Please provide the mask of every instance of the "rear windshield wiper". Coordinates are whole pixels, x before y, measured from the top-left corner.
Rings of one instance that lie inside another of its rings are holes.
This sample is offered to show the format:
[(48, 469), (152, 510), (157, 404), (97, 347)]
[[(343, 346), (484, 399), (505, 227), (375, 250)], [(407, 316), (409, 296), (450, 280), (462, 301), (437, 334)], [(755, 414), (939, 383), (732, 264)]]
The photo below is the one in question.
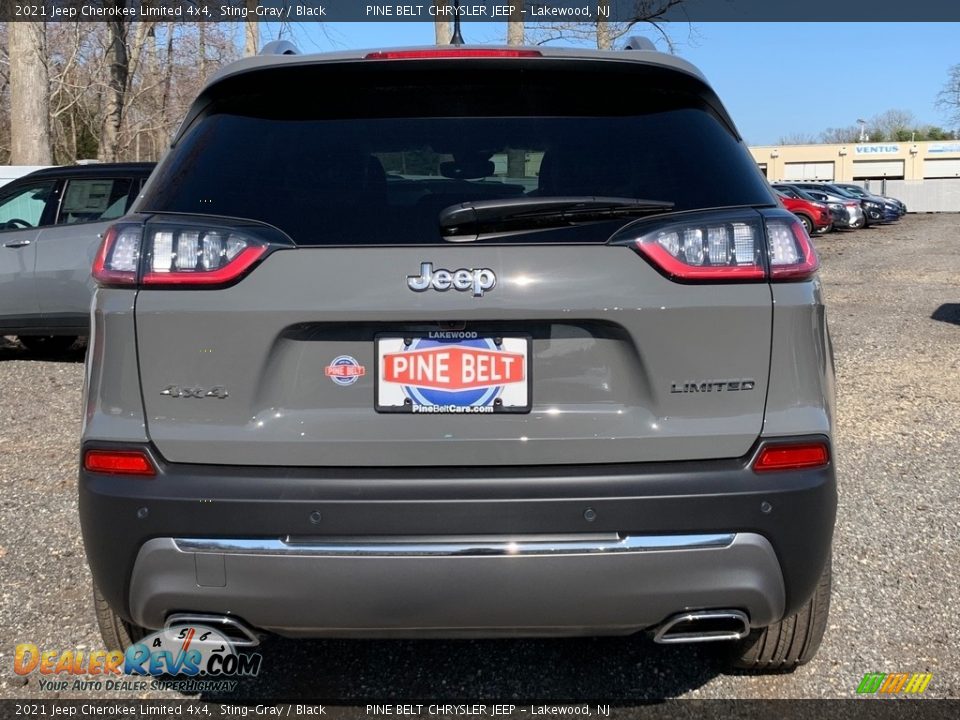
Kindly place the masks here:
[(573, 196), (569, 197), (528, 197), (475, 201), (449, 206), (439, 213), (440, 232), (444, 239), (453, 242), (463, 242), (520, 231), (531, 231), (564, 227), (660, 213), (672, 210), (675, 203), (668, 201), (613, 197)]

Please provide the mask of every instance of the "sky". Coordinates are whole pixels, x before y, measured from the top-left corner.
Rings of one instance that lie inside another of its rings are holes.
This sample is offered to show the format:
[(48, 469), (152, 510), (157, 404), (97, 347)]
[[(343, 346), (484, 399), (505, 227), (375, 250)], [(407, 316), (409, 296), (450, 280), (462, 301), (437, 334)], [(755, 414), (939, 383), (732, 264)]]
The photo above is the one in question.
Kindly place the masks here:
[[(776, 144), (782, 136), (795, 133), (818, 134), (827, 128), (855, 125), (858, 118), (868, 119), (890, 109), (911, 110), (919, 124), (947, 126), (947, 119), (933, 104), (946, 79), (949, 66), (960, 63), (960, 23), (699, 23), (679, 25), (671, 33), (678, 54), (700, 68), (720, 96), (749, 145)], [(294, 40), (304, 52), (357, 48), (433, 44), (434, 32), (432, 23), (396, 22), (392, 23), (303, 23), (293, 26)], [(468, 43), (503, 44), (506, 26), (497, 23), (464, 23), (462, 32)], [(640, 29), (661, 49), (667, 49), (654, 33)], [(265, 26), (263, 42), (272, 30)]]

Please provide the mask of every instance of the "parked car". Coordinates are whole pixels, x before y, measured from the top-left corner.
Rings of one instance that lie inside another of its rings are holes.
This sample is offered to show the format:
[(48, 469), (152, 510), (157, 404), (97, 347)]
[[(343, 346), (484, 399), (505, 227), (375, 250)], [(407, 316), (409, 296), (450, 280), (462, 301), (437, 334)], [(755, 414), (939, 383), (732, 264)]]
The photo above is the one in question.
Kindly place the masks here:
[(884, 211), (888, 213), (892, 212), (901, 217), (906, 214), (907, 210), (906, 205), (898, 199), (873, 193), (858, 185), (851, 183), (832, 183), (836, 187), (844, 190), (851, 194), (861, 198), (865, 198), (876, 199), (884, 202), (887, 207)]
[(860, 192), (853, 191), (835, 183), (827, 183), (827, 190), (860, 201), (872, 223), (883, 224), (898, 221), (901, 215), (899, 205), (891, 201), (860, 190)]
[(804, 199), (794, 194), (787, 193), (781, 190), (776, 190), (778, 195), (784, 207), (798, 217), (809, 234), (829, 232), (833, 225), (833, 219), (828, 206), (824, 203)]
[[(109, 648), (129, 647), (160, 627), (201, 644), (210, 625), (254, 645), (266, 632), (291, 637), (521, 636), (650, 633), (660, 643), (728, 641), (736, 665), (762, 671), (789, 669), (814, 657), (828, 620), (836, 491), (832, 441), (833, 365), (814, 248), (800, 221), (779, 205), (715, 93), (697, 69), (676, 56), (643, 51), (463, 46), (248, 58), (224, 69), (201, 92), (130, 214), (107, 229), (95, 262), (94, 328), (88, 351), (79, 489), (81, 522), (102, 635)], [(509, 150), (527, 158), (498, 176), (494, 161)]]
[(20, 178), (0, 188), (0, 335), (16, 335), (27, 348), (52, 352), (67, 349), (79, 336), (88, 334), (91, 295), (94, 287), (90, 269), (103, 233), (110, 223), (125, 214), (154, 166), (151, 162), (150, 163), (94, 164), (43, 169)]
[(812, 183), (798, 182), (791, 185), (807, 191), (823, 192), (834, 196), (859, 203), (864, 215), (864, 227), (875, 224), (889, 222), (895, 219), (885, 212), (885, 203), (879, 200), (871, 198), (864, 198), (842, 189), (831, 183)]
[(856, 229), (864, 226), (864, 216), (860, 202), (818, 191), (808, 191), (791, 184), (779, 183), (773, 183), (775, 191), (811, 202), (816, 202), (826, 205), (831, 214), (834, 229)]

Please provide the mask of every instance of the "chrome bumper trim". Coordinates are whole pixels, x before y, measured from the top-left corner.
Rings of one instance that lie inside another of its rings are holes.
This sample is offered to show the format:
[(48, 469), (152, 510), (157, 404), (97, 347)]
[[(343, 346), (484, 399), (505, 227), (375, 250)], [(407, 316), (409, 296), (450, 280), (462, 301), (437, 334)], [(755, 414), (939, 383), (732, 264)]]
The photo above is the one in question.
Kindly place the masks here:
[(403, 538), (399, 537), (354, 539), (264, 538), (178, 538), (174, 540), (178, 549), (184, 552), (325, 557), (388, 556), (418, 557), (455, 556), (517, 556), (611, 554), (649, 551), (719, 548), (729, 547), (737, 537), (735, 533), (619, 536), (615, 534), (605, 535), (528, 536), (460, 539), (445, 538)]

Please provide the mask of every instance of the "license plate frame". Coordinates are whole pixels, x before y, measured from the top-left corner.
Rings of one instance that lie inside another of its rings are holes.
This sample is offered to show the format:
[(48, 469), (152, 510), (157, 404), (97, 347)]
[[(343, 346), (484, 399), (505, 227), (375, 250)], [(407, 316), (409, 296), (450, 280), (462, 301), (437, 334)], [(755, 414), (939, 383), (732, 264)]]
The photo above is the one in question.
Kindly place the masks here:
[[(529, 414), (532, 408), (532, 336), (518, 333), (503, 334), (467, 332), (428, 332), (404, 333), (388, 332), (374, 336), (374, 366), (376, 370), (374, 381), (374, 410), (379, 413), (428, 415), (474, 415)], [(441, 347), (451, 349), (465, 347), (496, 354), (502, 352), (512, 356), (522, 355), (523, 379), (499, 385), (486, 385), (466, 389), (444, 390), (417, 385), (405, 386), (398, 382), (385, 379), (385, 359), (389, 356)], [(445, 399), (447, 393), (456, 393), (458, 397), (450, 397), (451, 403), (425, 402)], [(483, 404), (468, 404), (463, 401), (475, 398)], [(398, 390), (403, 396), (404, 404), (398, 404)], [(518, 403), (519, 399), (525, 399), (525, 403)], [(492, 390), (490, 397), (483, 397)], [(505, 391), (507, 402), (503, 403)]]

